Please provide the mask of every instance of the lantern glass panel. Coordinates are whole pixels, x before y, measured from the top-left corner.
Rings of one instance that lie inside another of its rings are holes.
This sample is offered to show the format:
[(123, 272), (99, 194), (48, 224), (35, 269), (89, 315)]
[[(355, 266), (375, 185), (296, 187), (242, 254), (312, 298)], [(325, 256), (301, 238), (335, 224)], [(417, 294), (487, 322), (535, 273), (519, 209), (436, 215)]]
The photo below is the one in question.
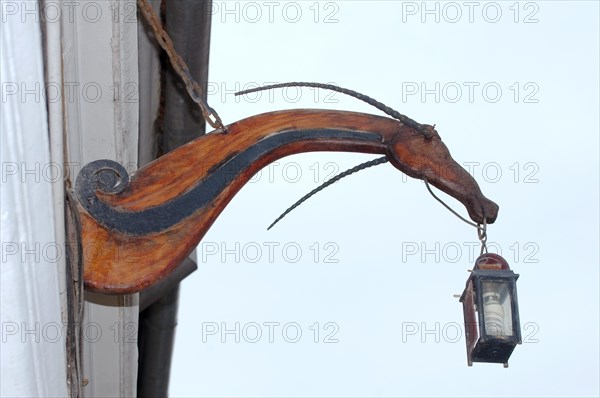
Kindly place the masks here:
[(482, 307), (485, 325), (485, 332), (488, 336), (501, 337), (505, 336), (508, 337), (514, 334), (513, 328), (512, 299), (509, 287), (509, 282), (503, 281), (498, 281), (484, 280), (481, 282), (483, 303)]

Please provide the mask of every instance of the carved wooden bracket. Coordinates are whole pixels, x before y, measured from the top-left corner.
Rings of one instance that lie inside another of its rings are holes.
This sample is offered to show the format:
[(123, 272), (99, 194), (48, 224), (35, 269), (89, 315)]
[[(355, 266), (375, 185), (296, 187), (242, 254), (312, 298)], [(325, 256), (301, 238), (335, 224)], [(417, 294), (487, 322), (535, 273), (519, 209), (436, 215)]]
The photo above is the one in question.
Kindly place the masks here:
[(498, 212), (498, 205), (483, 196), (478, 185), (471, 175), (453, 160), (437, 133), (428, 137), (394, 119), (360, 113), (324, 110), (294, 110), (268, 113), (251, 117), (227, 126), (228, 134), (213, 133), (201, 137), (165, 155), (137, 171), (131, 180), (122, 165), (108, 160), (99, 160), (86, 165), (78, 176), (75, 187), (81, 222), (85, 285), (87, 289), (104, 293), (125, 294), (137, 292), (154, 284), (169, 274), (196, 246), (231, 199), (254, 174), (269, 163), (286, 156), (309, 151), (337, 151), (385, 154), (394, 166), (411, 177), (423, 179), (462, 202), (473, 220), (478, 223), (494, 223)]

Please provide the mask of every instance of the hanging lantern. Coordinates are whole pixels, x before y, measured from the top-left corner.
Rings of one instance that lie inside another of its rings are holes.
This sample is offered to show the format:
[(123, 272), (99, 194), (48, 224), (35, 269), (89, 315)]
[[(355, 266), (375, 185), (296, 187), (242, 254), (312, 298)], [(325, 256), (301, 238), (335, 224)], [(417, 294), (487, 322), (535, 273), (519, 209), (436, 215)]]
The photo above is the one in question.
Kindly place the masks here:
[(511, 271), (506, 260), (497, 254), (485, 253), (476, 260), (474, 268), (467, 282), (466, 287), (460, 299), (463, 304), (465, 322), (467, 354), (469, 367), (474, 362), (503, 363), (504, 367), (508, 367), (508, 360), (517, 344), (521, 344), (521, 338), (516, 285), (516, 280), (520, 276)]

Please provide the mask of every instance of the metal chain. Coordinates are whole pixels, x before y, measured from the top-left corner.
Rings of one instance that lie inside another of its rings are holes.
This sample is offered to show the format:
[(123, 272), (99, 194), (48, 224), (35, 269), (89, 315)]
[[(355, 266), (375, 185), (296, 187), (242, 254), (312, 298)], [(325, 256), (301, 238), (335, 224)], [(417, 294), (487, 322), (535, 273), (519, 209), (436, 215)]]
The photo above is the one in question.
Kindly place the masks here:
[(185, 62), (174, 48), (173, 43), (166, 31), (164, 30), (157, 14), (147, 0), (137, 0), (138, 7), (153, 31), (160, 46), (165, 50), (176, 73), (181, 77), (192, 100), (198, 104), (205, 120), (215, 129), (221, 129), (225, 134), (227, 130), (217, 112), (207, 104), (203, 97), (202, 87), (193, 79)]
[(484, 252), (488, 254), (487, 244), (486, 246), (487, 238), (487, 221), (484, 215), (484, 221), (482, 225), (478, 223), (477, 234), (478, 232), (478, 237), (481, 243), (480, 257)]

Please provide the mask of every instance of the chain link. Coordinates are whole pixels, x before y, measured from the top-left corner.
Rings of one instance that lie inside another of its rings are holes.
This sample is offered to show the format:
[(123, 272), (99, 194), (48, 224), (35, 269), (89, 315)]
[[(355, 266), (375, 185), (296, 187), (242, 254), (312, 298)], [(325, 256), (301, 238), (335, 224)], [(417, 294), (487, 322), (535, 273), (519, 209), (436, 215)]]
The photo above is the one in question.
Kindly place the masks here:
[(167, 33), (163, 28), (159, 18), (155, 11), (147, 0), (138, 0), (138, 7), (153, 31), (160, 46), (165, 50), (176, 73), (181, 77), (192, 100), (198, 104), (205, 120), (212, 127), (226, 133), (227, 130), (217, 112), (207, 104), (203, 97), (202, 87), (192, 78), (187, 65), (180, 55), (175, 50), (172, 41)]

